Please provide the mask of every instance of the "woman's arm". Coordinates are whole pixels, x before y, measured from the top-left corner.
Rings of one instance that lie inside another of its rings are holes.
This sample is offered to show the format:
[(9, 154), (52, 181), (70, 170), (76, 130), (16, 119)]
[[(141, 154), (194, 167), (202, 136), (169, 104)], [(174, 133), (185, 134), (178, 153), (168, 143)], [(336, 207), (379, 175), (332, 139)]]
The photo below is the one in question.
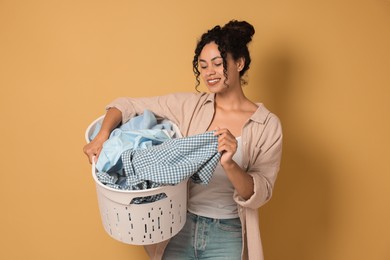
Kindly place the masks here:
[(86, 154), (88, 158), (91, 164), (94, 156), (96, 161), (97, 157), (98, 158), (104, 142), (109, 138), (111, 131), (115, 128), (121, 123), (122, 119), (122, 112), (116, 108), (114, 107), (109, 109), (108, 109), (102, 123), (101, 129), (97, 135), (91, 142), (84, 146), (83, 150), (85, 154)]
[(253, 178), (242, 169), (233, 159), (234, 154), (237, 152), (237, 141), (235, 137), (231, 134), (229, 130), (225, 128), (226, 129), (219, 129), (213, 134), (218, 135), (218, 151), (222, 154), (220, 162), (222, 167), (223, 167), (227, 176), (234, 187), (239, 196), (246, 200), (250, 198), (254, 193), (254, 185)]
[(260, 207), (270, 200), (273, 190), (274, 184), (276, 180), (280, 166), (282, 151), (282, 140), (283, 138), (281, 125), (279, 119), (274, 115), (269, 115), (264, 125), (264, 131), (259, 128), (254, 128), (249, 131), (253, 137), (247, 141), (249, 156), (249, 160), (245, 164), (249, 162), (249, 166), (246, 170), (246, 174), (250, 176), (253, 181), (253, 195), (249, 198), (245, 198), (236, 190), (234, 197), (235, 201), (243, 207), (255, 209)]
[(138, 114), (143, 113), (145, 109), (150, 110), (156, 117), (168, 119), (179, 126), (182, 123), (186, 123), (184, 119), (185, 113), (192, 113), (196, 104), (197, 100), (199, 100), (199, 94), (189, 93), (173, 93), (168, 95), (147, 97), (136, 98), (124, 97), (118, 98), (106, 106), (107, 109), (114, 107), (122, 112), (122, 123), (125, 123), (133, 117)]

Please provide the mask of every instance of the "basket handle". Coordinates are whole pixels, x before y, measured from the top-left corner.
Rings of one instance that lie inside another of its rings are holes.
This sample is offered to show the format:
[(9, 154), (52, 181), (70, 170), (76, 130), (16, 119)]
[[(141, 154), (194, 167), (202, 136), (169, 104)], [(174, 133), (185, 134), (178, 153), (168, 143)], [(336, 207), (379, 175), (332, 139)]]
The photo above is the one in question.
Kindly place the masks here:
[[(130, 193), (126, 193), (126, 200), (130, 200), (127, 202), (123, 202), (124, 204), (128, 204), (135, 198), (151, 196), (156, 195), (160, 193), (164, 193), (165, 194), (169, 197), (176, 193), (177, 191), (176, 187), (179, 185), (188, 185), (183, 183), (187, 183), (188, 179), (184, 180), (180, 183), (175, 185), (170, 185), (164, 186), (164, 190), (161, 190), (161, 187), (154, 188), (142, 190), (133, 190), (131, 194)], [(105, 187), (105, 189), (101, 191), (104, 193), (113, 193), (111, 192), (117, 193), (122, 191), (118, 190), (114, 190), (113, 188)], [(95, 176), (96, 172), (95, 173), (96, 167), (96, 161), (95, 163), (96, 156), (92, 156), (92, 175)], [(105, 186), (104, 185), (104, 184), (99, 183), (99, 185)]]
[(95, 172), (96, 166), (95, 160), (96, 158), (95, 154), (92, 158), (92, 174), (96, 173)]
[[(116, 202), (124, 205), (128, 205), (136, 198), (142, 198), (150, 196), (157, 195), (163, 192), (167, 197), (171, 197), (178, 192), (177, 188), (182, 189), (186, 189), (187, 185), (187, 181), (184, 181), (174, 186), (166, 186), (162, 189), (163, 188), (156, 188), (141, 190), (132, 190), (130, 193), (129, 191), (117, 190), (108, 187), (104, 187), (104, 184), (98, 183), (99, 187), (99, 191), (106, 197)], [(185, 185), (185, 187), (182, 186)]]

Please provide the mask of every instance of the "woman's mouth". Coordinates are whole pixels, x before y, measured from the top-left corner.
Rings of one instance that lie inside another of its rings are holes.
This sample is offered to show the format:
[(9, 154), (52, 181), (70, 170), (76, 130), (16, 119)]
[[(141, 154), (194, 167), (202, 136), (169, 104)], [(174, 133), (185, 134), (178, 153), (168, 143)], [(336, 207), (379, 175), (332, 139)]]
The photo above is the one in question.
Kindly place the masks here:
[(209, 86), (213, 86), (219, 82), (220, 80), (220, 78), (215, 78), (217, 79), (211, 79), (207, 80)]

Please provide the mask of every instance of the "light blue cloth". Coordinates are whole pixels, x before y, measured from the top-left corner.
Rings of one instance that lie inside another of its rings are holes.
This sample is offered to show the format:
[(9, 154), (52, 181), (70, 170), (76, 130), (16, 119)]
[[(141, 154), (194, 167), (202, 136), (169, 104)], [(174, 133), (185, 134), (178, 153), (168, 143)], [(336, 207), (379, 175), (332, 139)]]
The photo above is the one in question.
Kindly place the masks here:
[[(119, 174), (122, 169), (122, 165), (121, 156), (124, 151), (131, 149), (133, 150), (138, 149), (144, 149), (161, 143), (170, 139), (174, 135), (174, 131), (172, 129), (172, 125), (168, 123), (158, 124), (157, 120), (152, 112), (146, 109), (143, 114), (133, 118), (126, 123), (117, 128), (112, 131), (107, 141), (104, 143), (96, 165), (97, 172), (112, 173), (118, 172)], [(101, 127), (100, 123), (96, 125), (94, 133), (90, 137), (91, 140), (95, 138)]]

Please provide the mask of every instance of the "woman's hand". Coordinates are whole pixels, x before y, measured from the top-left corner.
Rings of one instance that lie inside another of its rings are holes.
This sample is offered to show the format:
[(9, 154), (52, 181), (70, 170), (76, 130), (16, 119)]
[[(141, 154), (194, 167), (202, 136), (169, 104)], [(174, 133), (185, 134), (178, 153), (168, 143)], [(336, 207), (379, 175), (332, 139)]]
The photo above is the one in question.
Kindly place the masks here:
[(237, 149), (237, 141), (235, 137), (233, 136), (229, 130), (225, 128), (221, 129), (217, 128), (214, 134), (214, 135), (218, 136), (218, 150), (221, 154), (221, 158), (220, 162), (223, 168), (233, 166), (235, 163), (232, 158), (235, 153), (236, 153)]
[(96, 162), (102, 149), (104, 142), (108, 139), (110, 134), (112, 130), (120, 124), (122, 118), (122, 114), (121, 111), (116, 108), (113, 107), (108, 110), (103, 120), (101, 128), (98, 134), (97, 135), (91, 142), (84, 146), (83, 150), (85, 154), (86, 154), (88, 158), (90, 163), (92, 163), (93, 157), (95, 161)]
[(92, 163), (93, 160), (97, 161), (97, 157), (98, 158), (103, 146), (103, 142), (104, 143), (106, 139), (99, 136), (96, 136), (92, 141), (83, 147), (83, 152), (86, 154), (88, 158), (90, 163)]
[(230, 132), (227, 128), (223, 129), (217, 129), (214, 134), (218, 136), (218, 151), (222, 153), (220, 162), (225, 171), (226, 174), (230, 181), (233, 185), (235, 189), (241, 197), (245, 199), (249, 199), (254, 193), (254, 185), (253, 178), (243, 170), (241, 168), (232, 158), (236, 152), (238, 147), (237, 140)]

